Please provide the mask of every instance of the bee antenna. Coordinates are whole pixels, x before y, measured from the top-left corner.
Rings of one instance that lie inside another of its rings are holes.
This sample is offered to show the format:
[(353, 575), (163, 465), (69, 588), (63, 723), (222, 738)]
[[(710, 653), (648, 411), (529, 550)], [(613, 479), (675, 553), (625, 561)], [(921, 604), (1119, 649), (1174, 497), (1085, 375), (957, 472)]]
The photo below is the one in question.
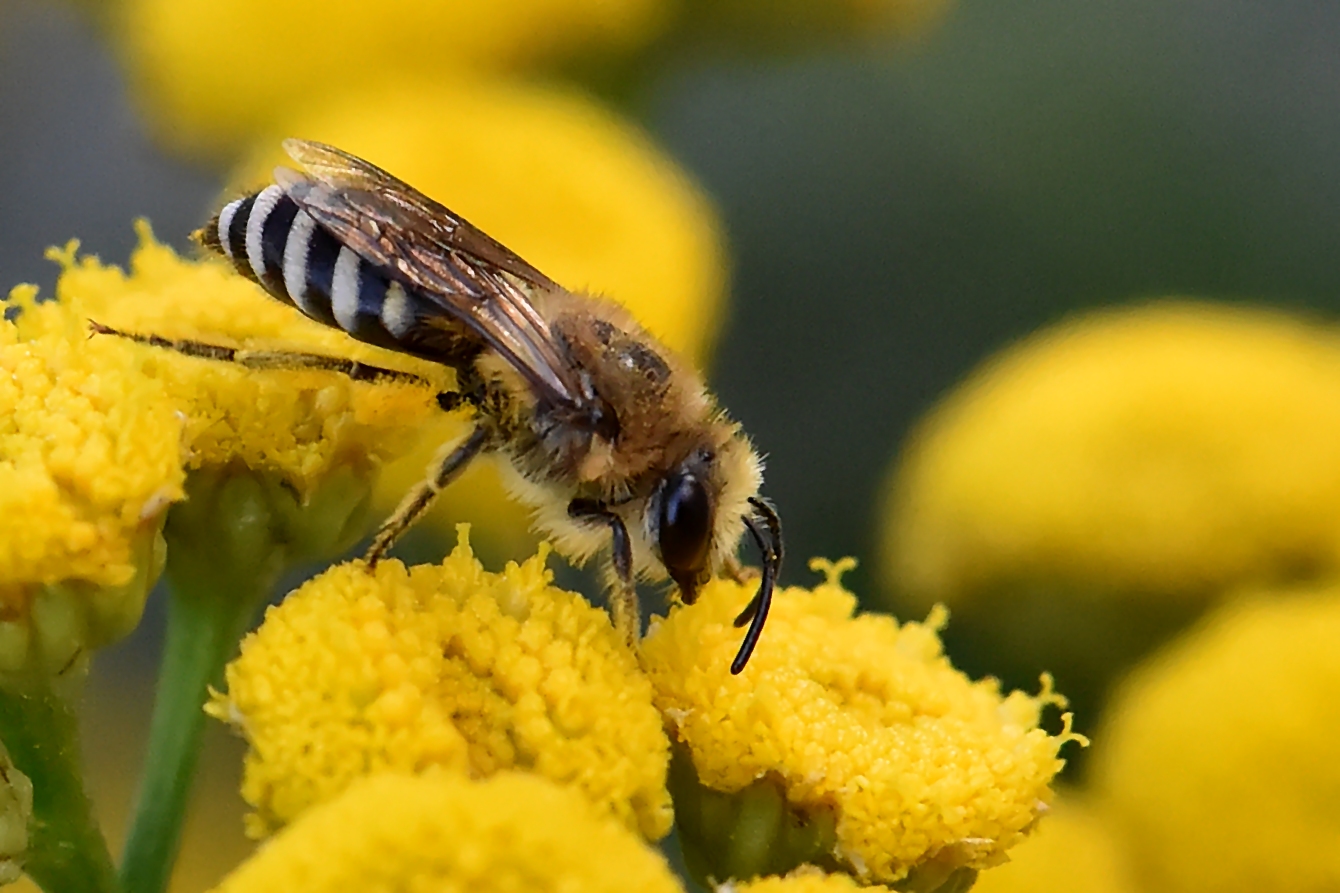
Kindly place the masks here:
[(783, 542), (780, 519), (772, 505), (764, 499), (750, 497), (749, 502), (763, 523), (761, 527), (754, 516), (746, 515), (743, 520), (763, 556), (763, 572), (758, 592), (733, 623), (737, 627), (750, 624), (738, 653), (731, 666), (731, 673), (736, 676), (743, 671), (758, 642), (769, 612), (773, 592), (779, 575), (783, 554)]

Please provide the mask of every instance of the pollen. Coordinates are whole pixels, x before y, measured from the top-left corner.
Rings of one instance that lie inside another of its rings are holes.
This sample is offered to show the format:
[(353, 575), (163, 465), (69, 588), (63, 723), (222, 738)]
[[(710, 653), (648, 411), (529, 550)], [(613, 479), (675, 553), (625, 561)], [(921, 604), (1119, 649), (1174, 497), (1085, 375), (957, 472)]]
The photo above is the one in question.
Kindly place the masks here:
[[(163, 390), (181, 419), (182, 432), (173, 439), (184, 446), (188, 468), (221, 467), (237, 462), (250, 469), (277, 473), (304, 496), (333, 471), (350, 467), (365, 473), (412, 444), (417, 429), (438, 414), (432, 397), (451, 382), (449, 370), (361, 344), (304, 318), (298, 311), (281, 304), (219, 262), (187, 260), (155, 240), (146, 222), (137, 225), (140, 241), (131, 258), (128, 272), (87, 257), (76, 257), (76, 243), (50, 254), (64, 268), (56, 289), (62, 302), (77, 302), (90, 319), (118, 330), (248, 349), (315, 353), (418, 374), (428, 383), (353, 382), (334, 372), (311, 370), (252, 370), (226, 362), (190, 357), (166, 348), (132, 344), (141, 370)], [(107, 334), (90, 339), (92, 345), (121, 340)]]
[(528, 561), (491, 574), (474, 558), (463, 526), (457, 548), (441, 565), (407, 568), (395, 561), (382, 562), (371, 575), (361, 562), (338, 566), (293, 592), (243, 644), (241, 654), (227, 669), (227, 693), (216, 695), (208, 710), (236, 725), (249, 743), (242, 794), (256, 810), (250, 828), (257, 834), (273, 831), (371, 772), (421, 773), (434, 768), (483, 778), (509, 769), (524, 769), (577, 788), (607, 813), (653, 840), (667, 834), (672, 816), (665, 781), (669, 749), (647, 680), (605, 615), (577, 595), (554, 588), (544, 564), (547, 546)]
[(1057, 753), (1072, 734), (1049, 735), (1037, 725), (1044, 706), (1063, 703), (1046, 681), (1039, 695), (1002, 694), (995, 680), (973, 681), (952, 667), (942, 653), (938, 630), (947, 619), (941, 609), (923, 623), (900, 623), (884, 615), (855, 615), (856, 597), (841, 586), (840, 575), (851, 563), (814, 562), (827, 579), (813, 589), (789, 588), (778, 592), (764, 637), (744, 673), (732, 677), (729, 669), (738, 634), (731, 621), (753, 595), (752, 588), (721, 580), (708, 584), (695, 606), (674, 608), (643, 642), (643, 661), (674, 739), (687, 748), (701, 784), (713, 792), (738, 792), (758, 783), (780, 785), (790, 809), (812, 816), (831, 816), (836, 824), (835, 858), (864, 883), (894, 883), (934, 858), (948, 870), (987, 868), (1023, 837), (1052, 797), (1050, 783), (1063, 764)]
[(296, 890), (315, 893), (355, 890), (470, 891), (474, 893), (566, 893), (570, 891), (680, 893), (682, 889), (662, 857), (617, 821), (596, 809), (576, 791), (529, 773), (504, 772), (482, 782), (440, 772), (414, 777), (383, 775), (359, 780), (328, 803), (313, 807), (224, 880), (216, 893), (291, 893)]

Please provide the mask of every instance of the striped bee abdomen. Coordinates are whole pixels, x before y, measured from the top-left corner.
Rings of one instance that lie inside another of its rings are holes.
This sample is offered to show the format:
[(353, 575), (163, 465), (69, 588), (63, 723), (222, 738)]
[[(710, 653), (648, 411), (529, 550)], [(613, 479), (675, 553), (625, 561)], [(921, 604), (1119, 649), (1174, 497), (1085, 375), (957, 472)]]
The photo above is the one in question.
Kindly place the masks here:
[(283, 192), (282, 187), (272, 185), (260, 192), (225, 205), (200, 233), (202, 244), (229, 259), (240, 274), (260, 284), (270, 294), (317, 321), (341, 329), (361, 341), (392, 349), (405, 350), (405, 337), (422, 311), (421, 300), (342, 244)]

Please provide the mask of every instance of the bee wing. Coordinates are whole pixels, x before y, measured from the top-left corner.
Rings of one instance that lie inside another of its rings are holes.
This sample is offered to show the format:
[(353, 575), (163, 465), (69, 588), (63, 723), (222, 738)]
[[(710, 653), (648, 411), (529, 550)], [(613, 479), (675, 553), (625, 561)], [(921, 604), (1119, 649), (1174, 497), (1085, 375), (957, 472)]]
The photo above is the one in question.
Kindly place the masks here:
[[(527, 297), (530, 289), (559, 289), (558, 285), (530, 264), (453, 212), (381, 169), (343, 151), (319, 143), (291, 139), (284, 142), (285, 151), (305, 168), (306, 174), (284, 168), (276, 169), (276, 179), (290, 198), (347, 247), (391, 277), (438, 304), (447, 315), (465, 325), (512, 364), (538, 392), (554, 400), (581, 406), (584, 394), (544, 320)], [(431, 326), (431, 318), (420, 324)]]

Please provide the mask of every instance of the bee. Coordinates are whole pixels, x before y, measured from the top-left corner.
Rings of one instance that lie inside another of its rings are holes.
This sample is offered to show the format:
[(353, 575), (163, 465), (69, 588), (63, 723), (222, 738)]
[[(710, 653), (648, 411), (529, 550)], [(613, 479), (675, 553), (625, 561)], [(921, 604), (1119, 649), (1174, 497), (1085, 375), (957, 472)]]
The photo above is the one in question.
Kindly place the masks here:
[[(636, 580), (672, 581), (686, 604), (716, 572), (746, 578), (735, 556), (746, 530), (763, 556), (759, 587), (734, 624), (748, 627), (730, 672), (741, 673), (762, 634), (783, 555), (780, 519), (760, 493), (763, 463), (739, 425), (727, 417), (696, 372), (637, 323), (625, 309), (603, 298), (569, 291), (452, 211), (363, 159), (320, 143), (288, 139), (283, 146), (304, 171), (278, 167), (273, 185), (223, 206), (196, 237), (275, 298), (364, 342), (445, 365), (455, 370), (457, 390), (437, 396), (445, 411), (466, 408), (474, 414), (472, 432), (440, 453), (426, 479), (411, 491), (378, 530), (365, 557), (371, 568), (429, 507), (435, 496), (481, 454), (499, 455), (511, 493), (533, 511), (535, 527), (576, 564), (602, 553), (614, 625), (635, 647), (640, 630)], [(266, 355), (251, 365), (323, 367), (368, 379), (390, 371), (308, 354)], [(209, 357), (237, 360), (241, 352), (192, 342), (175, 343), (94, 326), (98, 330)]]

